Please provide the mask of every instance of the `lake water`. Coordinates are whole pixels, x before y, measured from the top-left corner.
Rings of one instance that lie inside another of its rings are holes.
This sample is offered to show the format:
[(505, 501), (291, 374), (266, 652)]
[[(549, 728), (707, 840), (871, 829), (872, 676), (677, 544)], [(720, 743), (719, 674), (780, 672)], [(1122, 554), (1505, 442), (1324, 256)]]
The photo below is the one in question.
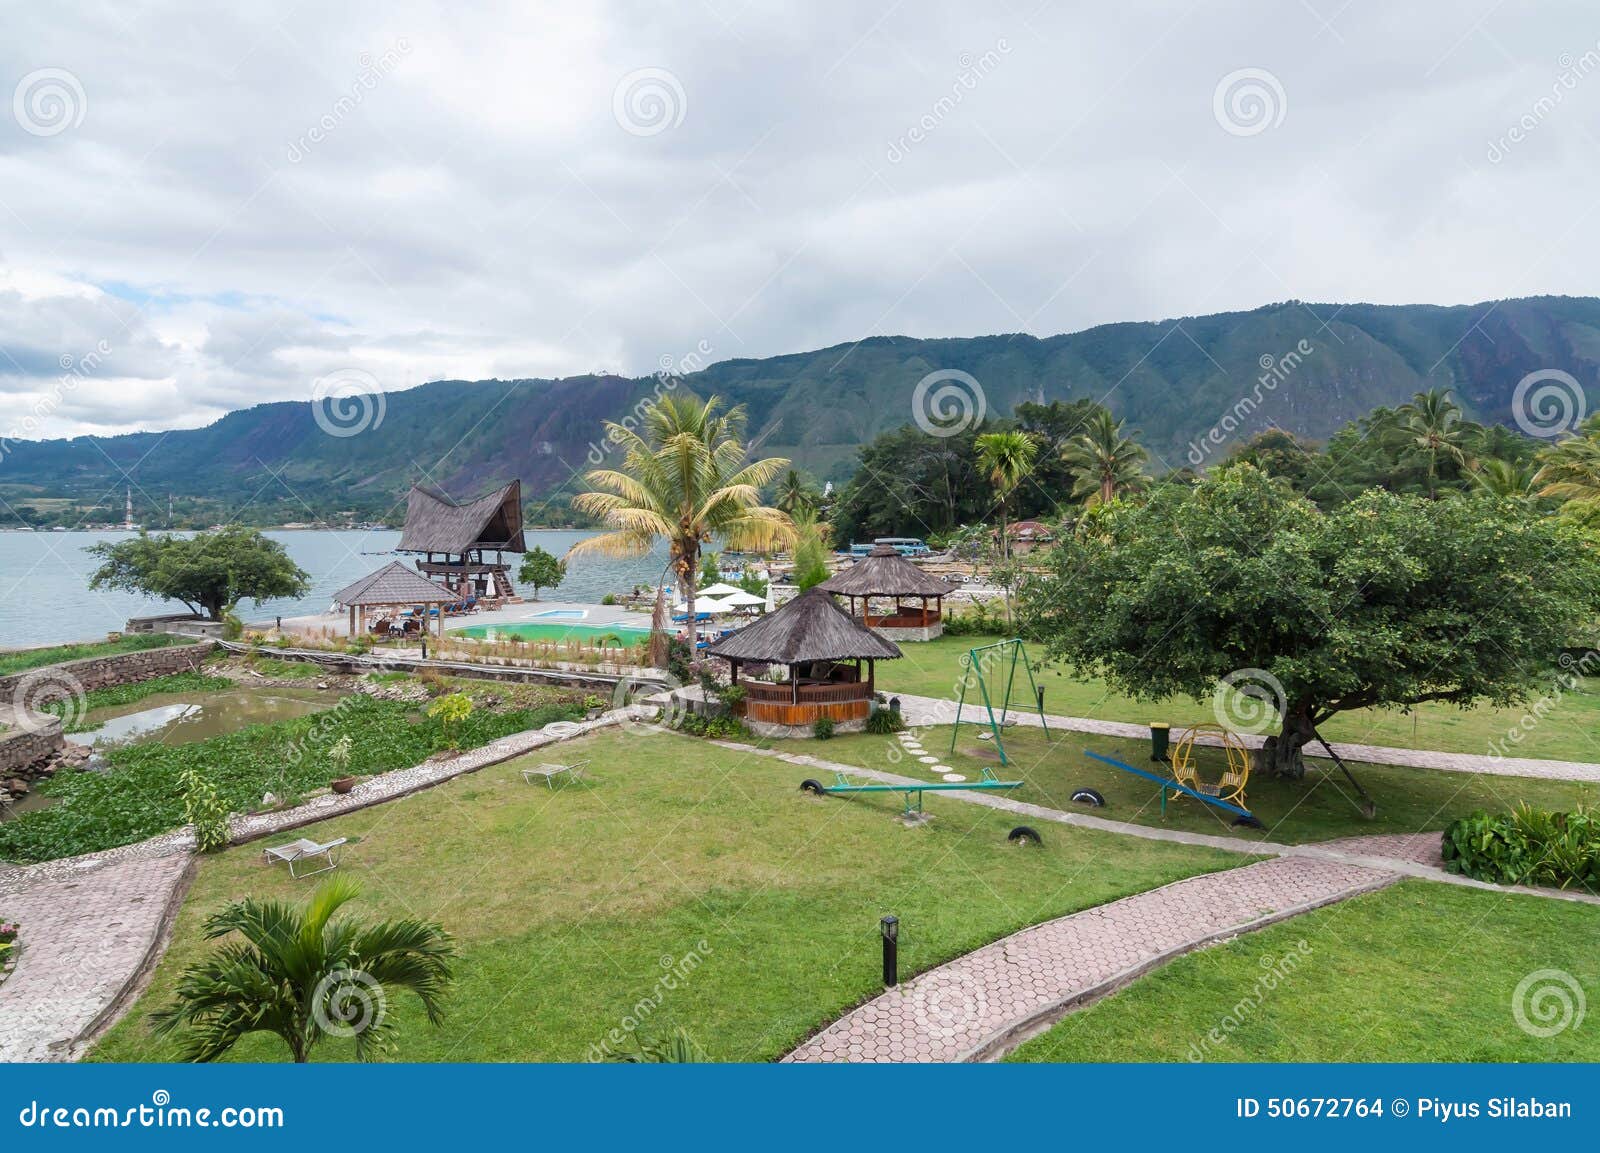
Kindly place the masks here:
[[(123, 540), (134, 534), (119, 532), (0, 532), (0, 649), (95, 639), (122, 628), (129, 617), (184, 611), (183, 605), (105, 590), (89, 591), (88, 581), (98, 562), (83, 549), (98, 542)], [(283, 543), (294, 561), (311, 576), (311, 591), (305, 598), (242, 603), (241, 614), (246, 621), (270, 621), (273, 617), (320, 613), (329, 607), (334, 592), (391, 560), (415, 558), (391, 552), (401, 536), (398, 531), (305, 531), (270, 531), (266, 535)], [(647, 557), (631, 559), (588, 557), (573, 560), (558, 594), (561, 600), (596, 602), (606, 593), (624, 593), (637, 584), (656, 584), (667, 561), (664, 546)], [(558, 556), (593, 532), (541, 530), (527, 532), (527, 541)]]

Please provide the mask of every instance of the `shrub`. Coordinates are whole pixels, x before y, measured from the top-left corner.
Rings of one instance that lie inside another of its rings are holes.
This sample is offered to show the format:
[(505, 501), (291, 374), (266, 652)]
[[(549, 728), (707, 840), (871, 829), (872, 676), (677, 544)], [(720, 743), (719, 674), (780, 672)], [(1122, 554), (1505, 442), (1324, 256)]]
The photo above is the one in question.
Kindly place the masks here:
[(190, 764), (178, 774), (179, 788), (183, 797), (185, 822), (194, 825), (197, 849), (201, 853), (212, 852), (227, 846), (230, 839), (227, 808), (212, 782), (197, 765)]
[(615, 595), (611, 593), (607, 593), (602, 596), (600, 603), (606, 606), (613, 606), (617, 603), (617, 599)]
[(244, 633), (244, 624), (241, 618), (230, 608), (223, 613), (221, 634), (223, 639), (231, 641), (238, 641)]
[(1490, 883), (1547, 885), (1566, 888), (1576, 884), (1590, 889), (1600, 884), (1600, 814), (1594, 807), (1581, 804), (1571, 812), (1560, 813), (1538, 810), (1524, 804), (1511, 813), (1492, 815), (1479, 811), (1457, 820), (1445, 829), (1442, 847), (1446, 870)]
[(812, 727), (812, 734), (815, 739), (822, 740), (832, 739), (835, 734), (835, 724), (832, 718), (824, 716), (817, 718)]
[(902, 731), (906, 728), (906, 723), (898, 711), (885, 708), (880, 708), (870, 713), (865, 724), (865, 732), (875, 735), (888, 735)]
[(975, 602), (966, 612), (952, 613), (944, 620), (943, 633), (950, 636), (995, 635), (1007, 633), (1008, 627), (1000, 610), (991, 607), (988, 602)]
[(464, 693), (456, 692), (438, 698), (431, 703), (426, 711), (429, 718), (438, 721), (444, 743), (448, 747), (453, 749), (458, 747), (457, 731), (460, 725), (470, 717), (473, 711), (472, 700)]

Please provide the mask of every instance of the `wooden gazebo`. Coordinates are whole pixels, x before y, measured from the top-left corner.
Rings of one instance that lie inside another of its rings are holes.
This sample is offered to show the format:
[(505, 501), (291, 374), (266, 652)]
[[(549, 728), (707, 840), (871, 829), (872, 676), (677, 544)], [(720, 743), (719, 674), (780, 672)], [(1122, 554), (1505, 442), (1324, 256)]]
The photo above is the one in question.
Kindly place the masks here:
[[(730, 661), (733, 683), (744, 690), (745, 719), (756, 732), (770, 736), (807, 735), (814, 721), (827, 716), (843, 731), (862, 728), (870, 711), (875, 685), (875, 660), (899, 658), (902, 654), (894, 643), (860, 625), (819, 588), (813, 588), (770, 614), (709, 646), (706, 654)], [(786, 668), (788, 677), (782, 683), (742, 676), (752, 666)]]
[(473, 595), (482, 600), (505, 601), (516, 595), (503, 554), (526, 552), (522, 517), (520, 480), (466, 502), (458, 502), (437, 488), (417, 484), (409, 492), (402, 538), (395, 551), (425, 554), (416, 564), (422, 573), (438, 580), (462, 599)]
[[(368, 613), (373, 610), (391, 610), (396, 613), (407, 608), (423, 607), (428, 610), (438, 609), (436, 632), (442, 638), (443, 631), (443, 606), (456, 602), (459, 598), (454, 592), (426, 579), (400, 561), (396, 560), (334, 593), (334, 602), (348, 609), (350, 633), (352, 637), (366, 633)], [(421, 627), (426, 628), (429, 618), (424, 616)]]
[[(956, 591), (956, 586), (929, 575), (901, 555), (891, 545), (876, 545), (869, 554), (817, 586), (830, 593), (848, 598), (851, 616), (885, 636), (895, 640), (926, 641), (942, 636), (942, 598)], [(872, 598), (894, 599), (892, 612), (873, 614)], [(918, 603), (906, 603), (914, 598)]]

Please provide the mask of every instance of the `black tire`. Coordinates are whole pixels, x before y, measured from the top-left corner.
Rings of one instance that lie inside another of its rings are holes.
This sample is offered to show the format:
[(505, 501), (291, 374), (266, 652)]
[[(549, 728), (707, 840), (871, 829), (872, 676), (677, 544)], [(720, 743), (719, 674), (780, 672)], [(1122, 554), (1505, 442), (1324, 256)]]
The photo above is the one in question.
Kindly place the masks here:
[(1237, 827), (1259, 829), (1265, 829), (1265, 825), (1257, 818), (1252, 815), (1247, 816), (1239, 816), (1234, 819), (1232, 823), (1232, 827)]
[(1030, 844), (1036, 846), (1042, 844), (1041, 837), (1036, 830), (1028, 826), (1017, 826), (1010, 831), (1007, 838), (1009, 842), (1026, 845)]
[(1091, 788), (1081, 788), (1074, 791), (1071, 796), (1072, 801), (1097, 808), (1105, 806), (1104, 798), (1099, 792)]
[(801, 791), (820, 797), (825, 795), (824, 786), (818, 781), (814, 779), (806, 779), (801, 783), (800, 788)]

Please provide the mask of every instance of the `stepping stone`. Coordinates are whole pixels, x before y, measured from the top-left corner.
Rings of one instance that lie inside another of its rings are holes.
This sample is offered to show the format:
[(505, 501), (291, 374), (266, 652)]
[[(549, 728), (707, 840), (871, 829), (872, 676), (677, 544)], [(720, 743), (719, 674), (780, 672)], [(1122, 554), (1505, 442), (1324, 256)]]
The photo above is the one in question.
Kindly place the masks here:
[(944, 781), (953, 783), (965, 781), (967, 778), (962, 774), (954, 772), (944, 772), (943, 777)]
[(938, 758), (930, 755), (925, 755), (917, 758), (920, 763), (932, 765), (936, 765), (938, 762)]

